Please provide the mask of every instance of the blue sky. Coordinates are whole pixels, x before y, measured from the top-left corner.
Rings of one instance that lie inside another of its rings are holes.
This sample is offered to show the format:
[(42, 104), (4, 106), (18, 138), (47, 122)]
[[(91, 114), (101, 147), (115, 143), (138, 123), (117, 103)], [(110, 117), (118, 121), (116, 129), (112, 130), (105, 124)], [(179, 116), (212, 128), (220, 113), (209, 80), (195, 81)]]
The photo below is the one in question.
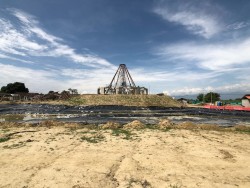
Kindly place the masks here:
[(198, 93), (213, 91), (223, 93), (250, 93), (250, 84), (249, 80), (250, 64), (250, 1), (246, 0), (137, 0), (130, 1), (118, 0), (76, 0), (72, 1), (62, 0), (24, 0), (20, 1), (12, 0), (0, 0), (0, 87), (14, 81), (24, 82), (31, 92), (40, 92), (45, 93), (50, 90), (59, 91), (75, 88), (81, 93), (96, 93), (97, 88), (109, 84), (119, 64), (126, 64), (136, 84), (150, 88), (150, 93), (159, 93), (163, 92), (172, 95), (194, 95)]

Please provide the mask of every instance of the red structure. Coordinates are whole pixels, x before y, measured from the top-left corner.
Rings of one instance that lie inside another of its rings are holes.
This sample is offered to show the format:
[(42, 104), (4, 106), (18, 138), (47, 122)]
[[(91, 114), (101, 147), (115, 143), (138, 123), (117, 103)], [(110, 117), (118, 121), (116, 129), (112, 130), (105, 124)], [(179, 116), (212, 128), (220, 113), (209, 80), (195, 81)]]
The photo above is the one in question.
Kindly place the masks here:
[(236, 106), (229, 105), (223, 106), (209, 105), (205, 105), (202, 107), (209, 109), (223, 110), (236, 111), (250, 111), (250, 107)]

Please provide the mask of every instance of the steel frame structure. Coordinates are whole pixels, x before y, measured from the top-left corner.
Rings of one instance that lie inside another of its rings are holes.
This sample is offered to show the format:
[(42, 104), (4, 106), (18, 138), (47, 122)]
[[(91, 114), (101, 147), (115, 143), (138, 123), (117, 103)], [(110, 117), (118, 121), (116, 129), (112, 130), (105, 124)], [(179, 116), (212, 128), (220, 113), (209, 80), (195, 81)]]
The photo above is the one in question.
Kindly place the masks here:
[(125, 64), (120, 64), (112, 80), (106, 90), (105, 93), (106, 94), (110, 93), (115, 94), (117, 89), (122, 90), (117, 93), (121, 94), (129, 94), (131, 88), (135, 88), (136, 86)]

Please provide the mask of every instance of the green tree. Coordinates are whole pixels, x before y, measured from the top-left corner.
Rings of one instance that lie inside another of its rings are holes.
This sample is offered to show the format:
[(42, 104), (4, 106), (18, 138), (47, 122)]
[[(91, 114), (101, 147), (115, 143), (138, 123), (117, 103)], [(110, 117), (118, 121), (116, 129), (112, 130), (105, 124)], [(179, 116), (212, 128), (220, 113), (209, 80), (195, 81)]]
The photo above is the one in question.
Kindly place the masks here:
[(202, 102), (204, 97), (204, 95), (205, 94), (201, 93), (200, 94), (199, 93), (197, 97), (198, 101)]
[(75, 95), (79, 94), (78, 93), (78, 90), (77, 89), (73, 89), (69, 88), (68, 91), (69, 89), (70, 94)]
[(15, 93), (19, 92), (28, 93), (29, 91), (29, 89), (25, 87), (25, 84), (20, 82), (16, 82), (14, 83), (10, 83), (6, 85), (8, 86), (4, 86), (1, 88), (1, 92), (6, 93)]
[(215, 101), (219, 101), (220, 99), (220, 94), (218, 93), (210, 92), (208, 93), (204, 96), (205, 102), (210, 102), (214, 103)]

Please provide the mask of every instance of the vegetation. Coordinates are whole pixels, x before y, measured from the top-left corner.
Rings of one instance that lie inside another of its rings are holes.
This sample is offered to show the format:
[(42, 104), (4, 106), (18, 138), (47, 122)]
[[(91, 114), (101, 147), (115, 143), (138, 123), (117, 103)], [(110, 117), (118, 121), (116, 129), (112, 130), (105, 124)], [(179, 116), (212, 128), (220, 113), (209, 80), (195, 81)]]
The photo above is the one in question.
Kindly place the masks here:
[(197, 97), (198, 101), (203, 102), (204, 100), (204, 95), (205, 94), (201, 93), (200, 94), (199, 93)]
[(201, 93), (199, 95), (198, 93), (197, 99), (202, 102), (208, 102), (206, 103), (211, 102), (213, 103), (220, 100), (220, 94), (218, 93), (210, 92), (206, 94), (205, 95)]
[(124, 139), (129, 140), (131, 138), (132, 134), (130, 131), (122, 129), (113, 129), (112, 131), (112, 135), (116, 136), (125, 135)]
[(238, 132), (250, 134), (250, 127), (241, 125), (237, 125), (236, 127), (235, 125), (235, 131), (239, 131)]
[(79, 94), (78, 93), (78, 91), (79, 90), (70, 88), (68, 89), (70, 93), (70, 94), (75, 95)]
[(29, 89), (25, 87), (25, 84), (20, 82), (16, 82), (14, 83), (10, 83), (6, 85), (8, 86), (4, 86), (1, 88), (1, 92), (6, 93), (11, 93), (13, 94), (19, 92), (28, 93), (29, 91)]
[(92, 136), (89, 136), (91, 137), (85, 136), (84, 136), (80, 138), (84, 141), (86, 141), (90, 143), (97, 143), (102, 141), (106, 138), (102, 135), (100, 134), (96, 134)]
[(227, 104), (236, 105), (241, 105), (242, 104), (242, 100), (240, 99), (229, 99), (227, 100), (222, 100), (223, 104)]
[(11, 138), (7, 137), (4, 137), (0, 138), (0, 143), (3, 142), (5, 142), (9, 140)]

